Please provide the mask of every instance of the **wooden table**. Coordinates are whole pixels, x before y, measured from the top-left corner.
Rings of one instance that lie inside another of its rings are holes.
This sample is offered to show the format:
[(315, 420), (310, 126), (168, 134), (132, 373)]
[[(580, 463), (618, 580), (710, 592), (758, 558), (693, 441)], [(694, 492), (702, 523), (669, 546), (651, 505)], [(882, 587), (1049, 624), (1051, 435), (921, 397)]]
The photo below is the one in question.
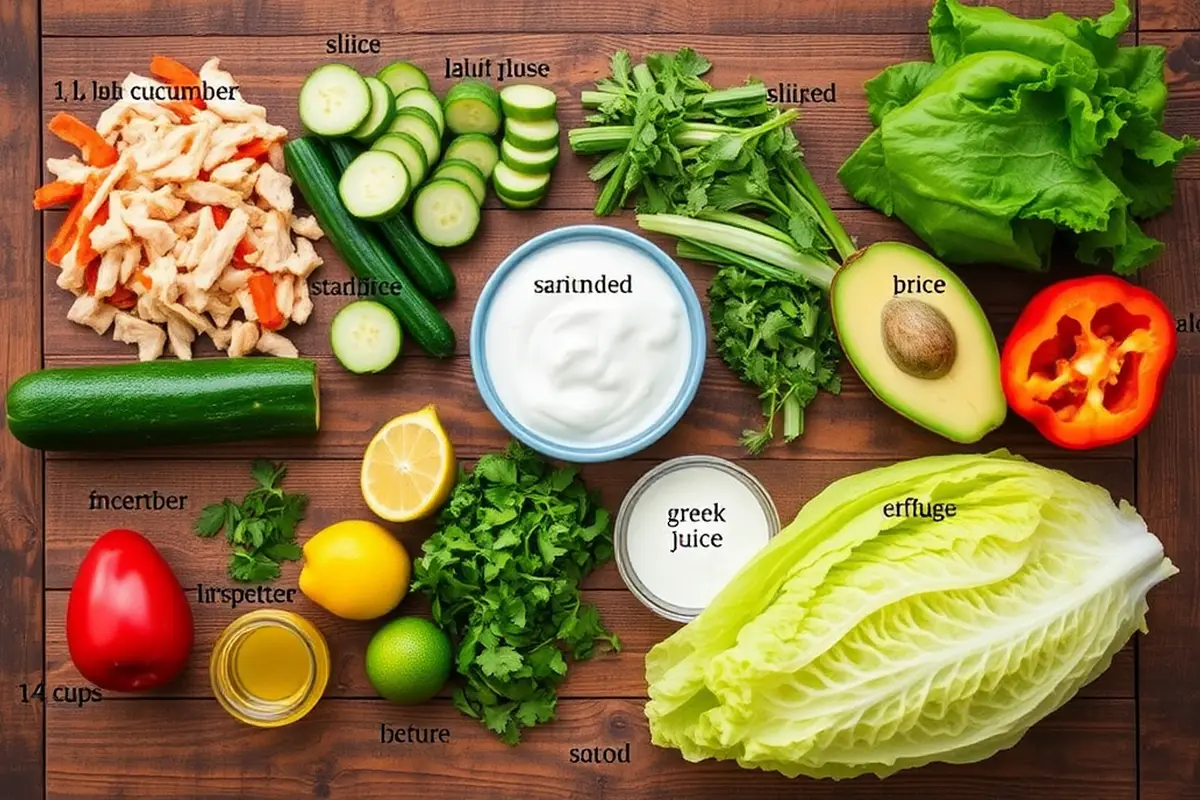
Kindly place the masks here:
[[(296, 342), (323, 370), (324, 425), (316, 441), (128, 454), (116, 459), (38, 454), (0, 435), (0, 796), (17, 800), (45, 797), (136, 798), (650, 797), (1127, 798), (1200, 798), (1200, 565), (1197, 432), (1200, 428), (1200, 334), (1182, 334), (1175, 370), (1155, 421), (1138, 441), (1078, 456), (1048, 445), (1026, 424), (1012, 420), (979, 447), (1007, 447), (1133, 499), (1182, 572), (1151, 595), (1150, 634), (1126, 647), (1108, 672), (1011, 750), (981, 764), (915, 770), (886, 781), (795, 782), (725, 764), (692, 765), (649, 743), (642, 710), (644, 652), (676, 629), (640, 606), (609, 564), (590, 579), (586, 594), (626, 644), (624, 653), (572, 667), (555, 722), (531, 731), (519, 747), (510, 750), (442, 698), (412, 709), (375, 699), (363, 673), (362, 653), (374, 626), (336, 620), (300, 598), (292, 607), (316, 621), (330, 641), (336, 665), (326, 698), (306, 720), (284, 730), (262, 731), (239, 725), (211, 699), (206, 660), (218, 631), (248, 608), (195, 604), (197, 640), (191, 668), (179, 682), (147, 697), (105, 695), (100, 703), (21, 702), (21, 686), (83, 687), (66, 654), (63, 619), (69, 585), (90, 542), (109, 527), (130, 526), (147, 534), (172, 563), (185, 587), (224, 585), (225, 548), (190, 534), (190, 522), (200, 505), (244, 492), (253, 456), (287, 459), (290, 487), (313, 496), (302, 537), (337, 519), (369, 515), (358, 492), (358, 459), (371, 433), (388, 418), (435, 400), (463, 458), (502, 447), (505, 437), (476, 394), (463, 343), (480, 286), (504, 254), (536, 232), (589, 220), (593, 193), (583, 162), (567, 154), (561, 162), (545, 209), (533, 212), (488, 211), (479, 239), (452, 257), (461, 289), (445, 309), (460, 338), (460, 354), (441, 363), (410, 349), (398, 369), (367, 379), (338, 370), (328, 350), (327, 324), (342, 300), (324, 297)], [(836, 182), (834, 170), (870, 129), (860, 85), (891, 62), (927, 57), (927, 0), (694, 0), (690, 2), (413, 0), (313, 2), (304, 0), (7, 0), (0, 9), (1, 176), (0, 372), (4, 387), (26, 371), (45, 366), (131, 360), (132, 350), (65, 321), (69, 295), (57, 289), (39, 254), (62, 214), (32, 214), (28, 195), (42, 179), (42, 158), (66, 153), (43, 129), (49, 114), (69, 108), (93, 121), (105, 102), (56, 103), (56, 82), (117, 81), (161, 51), (193, 65), (219, 54), (252, 101), (267, 105), (272, 120), (298, 131), (294, 97), (304, 74), (327, 59), (325, 41), (340, 32), (380, 38), (382, 53), (347, 58), (368, 71), (400, 57), (425, 65), (437, 79), (446, 57), (545, 61), (560, 98), (564, 128), (579, 124), (578, 91), (605, 72), (608, 53), (692, 46), (713, 60), (719, 86), (756, 74), (767, 81), (836, 88), (836, 103), (807, 104), (798, 128), (813, 172), (851, 233), (862, 242), (911, 237), (902, 226), (854, 204)], [(877, 402), (848, 370), (842, 397), (823, 397), (812, 407), (803, 441), (744, 463), (766, 484), (785, 519), (833, 479), (898, 459), (961, 449), (904, 421)], [(700, 392), (686, 417), (665, 439), (639, 457), (583, 470), (612, 509), (643, 471), (667, 457), (700, 452), (741, 459), (736, 433), (759, 416), (754, 394), (711, 357)], [(1141, 0), (1134, 40), (1167, 47), (1172, 94), (1166, 128), (1200, 134), (1200, 33), (1199, 0)], [(1165, 256), (1141, 277), (1181, 316), (1200, 309), (1200, 157), (1182, 168), (1176, 209), (1148, 227), (1168, 244)], [(978, 267), (963, 271), (1002, 336), (1043, 278)], [(189, 495), (186, 512), (89, 511), (92, 490), (108, 494), (158, 492)], [(449, 745), (381, 744), (380, 725), (447, 727)], [(630, 764), (570, 764), (570, 748), (632, 744)], [(1061, 0), (1063, 11), (1095, 15), (1108, 10), (1105, 0)], [(1006, 0), (1003, 5), (1028, 16), (1051, 11), (1050, 0)], [(325, 278), (346, 278), (346, 269), (324, 244)], [(398, 533), (413, 551), (429, 529), (406, 525)], [(706, 268), (684, 264), (699, 291), (706, 287)], [(294, 585), (294, 564), (278, 585)], [(629, 213), (612, 221), (630, 228)]]

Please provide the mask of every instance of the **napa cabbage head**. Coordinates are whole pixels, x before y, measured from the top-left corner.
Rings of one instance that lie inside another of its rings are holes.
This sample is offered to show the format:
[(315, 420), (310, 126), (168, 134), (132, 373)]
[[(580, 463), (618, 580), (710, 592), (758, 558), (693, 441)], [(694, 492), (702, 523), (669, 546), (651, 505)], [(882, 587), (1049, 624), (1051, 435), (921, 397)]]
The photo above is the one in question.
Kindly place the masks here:
[[(1101, 674), (1135, 631), (1145, 629), (1147, 590), (1177, 571), (1141, 517), (1125, 502), (1115, 505), (1106, 490), (999, 451), (990, 455), (939, 456), (904, 462), (839, 480), (820, 494), (736, 576), (698, 618), (652, 649), (646, 660), (650, 699), (646, 707), (654, 745), (677, 748), (687, 760), (736, 759), (741, 766), (775, 770), (785, 775), (842, 778), (871, 773), (882, 776), (935, 761), (963, 763), (981, 760), (1016, 743), (1028, 729)], [(956, 505), (956, 515), (940, 521), (884, 516), (884, 504), (907, 499)]]

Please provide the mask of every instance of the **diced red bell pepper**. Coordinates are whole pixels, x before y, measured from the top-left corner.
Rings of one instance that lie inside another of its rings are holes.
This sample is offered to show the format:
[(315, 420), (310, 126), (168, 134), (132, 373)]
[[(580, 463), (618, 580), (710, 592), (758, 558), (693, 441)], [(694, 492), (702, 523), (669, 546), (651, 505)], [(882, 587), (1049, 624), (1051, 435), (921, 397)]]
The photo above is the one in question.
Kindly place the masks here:
[(274, 281), (270, 274), (262, 270), (256, 270), (251, 276), (248, 284), (260, 324), (268, 330), (276, 330), (282, 327), (284, 321), (276, 302)]

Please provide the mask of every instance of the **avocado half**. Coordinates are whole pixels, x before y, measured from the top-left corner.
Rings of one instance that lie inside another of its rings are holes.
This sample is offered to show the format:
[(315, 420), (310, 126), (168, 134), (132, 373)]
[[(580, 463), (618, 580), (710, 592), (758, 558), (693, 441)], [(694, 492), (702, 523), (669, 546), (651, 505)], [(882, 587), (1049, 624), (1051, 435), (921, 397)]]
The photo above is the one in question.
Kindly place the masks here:
[(979, 303), (957, 276), (937, 259), (914, 247), (896, 241), (871, 245), (852, 256), (835, 276), (830, 292), (834, 323), (844, 353), (867, 386), (881, 401), (906, 418), (957, 443), (974, 443), (1002, 423), (1008, 410), (1000, 379), (1000, 357), (994, 334)]

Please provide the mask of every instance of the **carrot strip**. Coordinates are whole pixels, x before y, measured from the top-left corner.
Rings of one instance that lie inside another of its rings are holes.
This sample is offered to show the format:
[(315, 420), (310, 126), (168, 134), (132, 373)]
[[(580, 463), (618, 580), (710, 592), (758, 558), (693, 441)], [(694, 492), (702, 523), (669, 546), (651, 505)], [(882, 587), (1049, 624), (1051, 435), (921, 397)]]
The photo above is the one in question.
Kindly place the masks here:
[(86, 293), (94, 296), (97, 288), (98, 278), (99, 260), (91, 260), (85, 269), (85, 281)]
[(92, 247), (90, 240), (90, 234), (97, 227), (104, 224), (108, 218), (108, 204), (103, 204), (91, 220), (82, 221), (79, 229), (78, 246), (76, 257), (78, 263), (88, 263), (99, 257), (99, 253)]
[(67, 204), (77, 199), (82, 195), (84, 187), (82, 184), (74, 184), (63, 181), (53, 181), (38, 188), (34, 194), (33, 206), (37, 210), (43, 210), (50, 207)]
[(262, 161), (267, 158), (270, 147), (270, 142), (261, 138), (256, 138), (239, 147), (231, 161), (234, 161), (246, 158), (252, 158), (258, 161)]
[(76, 240), (76, 232), (86, 203), (84, 199), (80, 199), (73, 206), (62, 224), (56, 233), (46, 252), (46, 260), (59, 267), (66, 254), (70, 252)]
[[(177, 86), (194, 86), (198, 88), (202, 85), (199, 76), (184, 64), (168, 57), (156, 55), (152, 57), (150, 65), (151, 74), (167, 83)], [(202, 97), (198, 96), (190, 102), (198, 109), (205, 109), (206, 105)]]
[(261, 325), (268, 330), (276, 330), (281, 327), (284, 321), (275, 300), (275, 287), (273, 278), (266, 271), (257, 270), (251, 277), (248, 283), (255, 309)]
[(106, 167), (115, 164), (119, 158), (115, 148), (106, 141), (93, 129), (72, 115), (59, 112), (49, 123), (49, 130), (62, 140), (79, 148), (85, 162), (91, 166)]
[(181, 118), (181, 121), (186, 124), (192, 122), (192, 117), (197, 108), (193, 105), (189, 103), (180, 101), (173, 101), (171, 102), (159, 102), (158, 105), (171, 111)]

